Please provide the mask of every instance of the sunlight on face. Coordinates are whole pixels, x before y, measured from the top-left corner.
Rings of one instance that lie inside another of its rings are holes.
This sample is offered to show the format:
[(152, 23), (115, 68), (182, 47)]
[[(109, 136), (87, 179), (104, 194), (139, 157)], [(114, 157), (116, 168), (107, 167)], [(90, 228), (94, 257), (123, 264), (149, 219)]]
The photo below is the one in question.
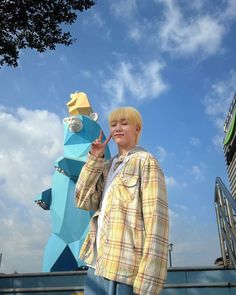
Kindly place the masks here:
[(139, 128), (133, 123), (129, 120), (125, 118), (121, 118), (120, 120), (112, 120), (110, 123), (110, 130), (112, 137), (117, 144), (118, 146), (127, 147), (127, 148), (131, 147), (131, 148), (135, 146), (137, 142), (137, 138), (139, 133)]

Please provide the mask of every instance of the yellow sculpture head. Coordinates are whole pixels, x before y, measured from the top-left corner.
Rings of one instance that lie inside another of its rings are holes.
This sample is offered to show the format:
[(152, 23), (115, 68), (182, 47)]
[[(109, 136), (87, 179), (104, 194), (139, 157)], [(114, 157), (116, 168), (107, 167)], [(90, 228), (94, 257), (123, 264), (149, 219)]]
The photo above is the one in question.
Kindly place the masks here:
[(87, 96), (86, 93), (82, 92), (76, 92), (70, 95), (71, 99), (67, 104), (69, 114), (72, 116), (79, 115), (77, 114), (84, 115), (89, 115), (94, 112), (93, 111), (91, 105)]

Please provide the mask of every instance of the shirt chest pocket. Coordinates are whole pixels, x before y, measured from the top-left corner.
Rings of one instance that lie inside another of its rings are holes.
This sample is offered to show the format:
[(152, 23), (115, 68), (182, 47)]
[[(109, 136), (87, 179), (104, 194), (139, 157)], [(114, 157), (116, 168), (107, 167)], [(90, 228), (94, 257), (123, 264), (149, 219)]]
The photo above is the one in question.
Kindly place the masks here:
[(115, 189), (114, 194), (116, 199), (121, 201), (129, 203), (130, 202), (138, 195), (139, 189), (139, 177), (137, 176), (132, 176), (122, 175), (117, 177), (116, 185), (114, 189)]

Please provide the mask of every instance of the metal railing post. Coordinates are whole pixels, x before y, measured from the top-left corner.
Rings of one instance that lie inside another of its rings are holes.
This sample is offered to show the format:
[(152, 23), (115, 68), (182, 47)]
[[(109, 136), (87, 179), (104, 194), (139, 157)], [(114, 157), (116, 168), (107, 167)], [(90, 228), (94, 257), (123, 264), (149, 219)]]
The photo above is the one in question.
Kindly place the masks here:
[(235, 220), (236, 212), (236, 201), (231, 195), (220, 178), (218, 177), (216, 178), (215, 193), (215, 198), (214, 198), (216, 214), (218, 229), (220, 244), (223, 262), (224, 266), (226, 267), (230, 265), (234, 266), (236, 269), (236, 218)]

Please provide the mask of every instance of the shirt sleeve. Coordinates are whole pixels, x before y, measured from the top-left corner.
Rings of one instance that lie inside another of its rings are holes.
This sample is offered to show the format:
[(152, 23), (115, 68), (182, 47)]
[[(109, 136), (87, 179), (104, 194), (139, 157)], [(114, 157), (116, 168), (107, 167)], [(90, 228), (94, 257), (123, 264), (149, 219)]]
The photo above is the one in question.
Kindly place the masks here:
[(143, 295), (145, 294), (156, 295), (160, 293), (163, 287), (167, 272), (168, 248), (168, 238), (169, 232), (168, 213), (167, 196), (164, 175), (156, 159), (150, 156), (145, 161), (141, 178), (141, 195), (142, 203), (143, 219), (145, 230), (145, 238), (142, 258), (139, 267), (138, 272), (133, 284), (134, 293)]
[(105, 158), (98, 158), (89, 153), (86, 162), (81, 171), (75, 187), (76, 206), (82, 209), (87, 210), (94, 210), (94, 211), (98, 210), (99, 205), (104, 185), (103, 174), (103, 170), (105, 162)]

